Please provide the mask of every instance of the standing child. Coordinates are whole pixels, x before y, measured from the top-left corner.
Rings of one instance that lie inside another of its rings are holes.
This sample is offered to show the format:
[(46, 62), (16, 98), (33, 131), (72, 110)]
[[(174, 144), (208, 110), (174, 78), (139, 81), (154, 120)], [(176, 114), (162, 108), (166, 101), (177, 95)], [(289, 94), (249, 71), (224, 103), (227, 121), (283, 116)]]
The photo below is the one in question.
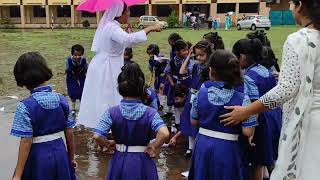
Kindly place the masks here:
[[(95, 133), (94, 138), (100, 146), (114, 147), (116, 150), (109, 165), (108, 175), (106, 179), (111, 180), (129, 180), (133, 179), (150, 180), (157, 180), (158, 178), (155, 162), (151, 158), (156, 156), (157, 152), (159, 149), (169, 136), (169, 132), (160, 116), (155, 109), (143, 105), (141, 98), (143, 94), (145, 82), (144, 76), (139, 66), (135, 62), (124, 66), (123, 70), (118, 77), (118, 83), (119, 93), (124, 97), (119, 106), (112, 107), (105, 112), (101, 118), (95, 129)], [(115, 141), (105, 139), (105, 137), (111, 128)], [(149, 143), (154, 133), (156, 133), (156, 140), (150, 144)]]
[[(13, 179), (25, 179), (40, 180), (44, 179), (53, 180), (76, 180), (75, 168), (77, 164), (75, 160), (75, 152), (73, 138), (73, 128), (75, 123), (69, 110), (68, 102), (66, 98), (52, 91), (51, 87), (45, 84), (53, 77), (52, 72), (47, 66), (45, 59), (39, 54), (31, 51), (20, 56), (14, 67), (14, 75), (18, 86), (25, 87), (30, 91), (31, 95), (27, 98), (18, 103), (11, 131), (11, 135), (21, 138), (20, 143), (18, 159)], [(64, 135), (66, 139), (67, 151), (63, 140)]]
[[(212, 49), (209, 41), (205, 40), (202, 40), (195, 45), (193, 49), (193, 52), (195, 56), (198, 63), (194, 64), (191, 71), (192, 80), (191, 81), (191, 87), (186, 99), (186, 102), (183, 111), (181, 115), (181, 128), (182, 134), (188, 137), (189, 141), (189, 147), (186, 153), (184, 154), (187, 156), (191, 156), (193, 148), (194, 148), (194, 141), (198, 131), (197, 128), (191, 125), (191, 120), (190, 116), (191, 104), (193, 98), (197, 92), (204, 81), (208, 80), (209, 76), (208, 71), (208, 61), (210, 56), (212, 52)], [(183, 75), (188, 73), (188, 60), (186, 60), (181, 67), (180, 72)]]
[(133, 52), (132, 48), (125, 48), (124, 55), (124, 65), (126, 65), (132, 63), (133, 62), (132, 58), (133, 60)]
[(237, 105), (247, 106), (250, 102), (249, 98), (243, 94), (236, 91), (232, 88), (242, 83), (242, 81), (239, 64), (236, 57), (230, 52), (223, 50), (217, 50), (210, 58), (210, 62), (209, 69), (210, 81), (206, 81), (202, 86), (192, 102), (192, 108), (191, 113), (192, 119), (192, 124), (200, 127), (196, 140), (195, 149), (193, 154), (189, 176), (189, 180), (242, 180), (241, 159), (240, 151), (238, 141), (239, 134), (243, 134), (249, 138), (254, 132), (254, 127), (258, 124), (254, 116), (240, 125), (229, 127), (231, 126), (226, 127), (220, 123), (219, 116), (227, 112), (224, 106), (228, 105), (232, 106)]
[[(234, 54), (238, 57), (240, 64), (241, 68), (245, 70), (244, 75), (244, 87), (243, 91), (247, 94), (252, 102), (258, 99), (275, 86), (276, 86), (276, 81), (274, 77), (271, 72), (266, 68), (258, 63), (262, 61), (262, 42), (258, 39), (241, 39), (234, 45), (233, 50)], [(254, 180), (262, 180), (263, 174), (263, 166), (269, 167), (274, 165), (277, 157), (277, 151), (278, 147), (273, 147), (278, 145), (275, 142), (279, 141), (279, 133), (281, 125), (282, 116), (282, 112), (280, 108), (279, 108), (263, 113), (259, 114), (258, 118), (259, 126), (256, 128), (256, 132), (253, 138), (253, 143), (255, 144), (252, 155), (251, 163), (254, 167), (253, 174), (252, 176)]]
[[(178, 40), (182, 40), (182, 38), (179, 34), (175, 33), (171, 33), (168, 38), (168, 42), (171, 48), (170, 54), (170, 58), (169, 62), (174, 60), (174, 59), (176, 55), (175, 50), (174, 52), (174, 47), (176, 43)], [(166, 95), (167, 107), (165, 108), (166, 114), (166, 116), (171, 117), (171, 116), (173, 113), (173, 109), (172, 105), (168, 105), (168, 96), (170, 84), (170, 82), (166, 78), (164, 90), (164, 94)], [(170, 102), (169, 104), (171, 104)]]
[(68, 94), (72, 102), (72, 113), (75, 114), (76, 99), (77, 100), (81, 100), (86, 74), (88, 68), (88, 64), (87, 63), (86, 58), (83, 57), (84, 51), (84, 50), (83, 46), (77, 44), (71, 47), (71, 54), (72, 56), (67, 59), (66, 66), (66, 75), (67, 73), (66, 79)]
[(147, 52), (150, 58), (149, 61), (149, 69), (151, 72), (153, 77), (155, 78), (154, 83), (154, 88), (157, 92), (158, 96), (159, 97), (161, 106), (165, 105), (164, 104), (164, 90), (166, 79), (164, 71), (168, 63), (168, 59), (166, 58), (162, 55), (160, 55), (160, 51), (159, 46), (155, 44), (148, 45)]

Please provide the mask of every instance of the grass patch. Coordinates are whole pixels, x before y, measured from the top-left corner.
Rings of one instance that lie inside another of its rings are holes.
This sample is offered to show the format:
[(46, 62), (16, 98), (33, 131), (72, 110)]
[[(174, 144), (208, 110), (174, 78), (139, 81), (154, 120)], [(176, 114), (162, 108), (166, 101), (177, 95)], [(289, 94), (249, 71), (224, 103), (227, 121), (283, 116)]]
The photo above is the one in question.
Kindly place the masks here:
[[(0, 76), (2, 80), (0, 82), (0, 95), (14, 93), (18, 95), (26, 95), (28, 91), (21, 91), (22, 89), (17, 87), (13, 75), (13, 67), (18, 57), (23, 53), (31, 51), (38, 51), (46, 58), (49, 65), (55, 73), (51, 83), (56, 85), (55, 89), (62, 94), (66, 94), (65, 77), (64, 71), (66, 58), (70, 55), (70, 49), (73, 44), (82, 44), (85, 48), (85, 56), (90, 60), (95, 55), (90, 50), (95, 30), (93, 29), (57, 29), (53, 31), (47, 29), (25, 30), (0, 30)], [(168, 55), (170, 50), (167, 39), (170, 33), (177, 32), (187, 41), (189, 41), (194, 44), (201, 39), (203, 34), (210, 32), (207, 30), (203, 30), (195, 31), (187, 29), (169, 29), (159, 33), (154, 33), (149, 36), (148, 42), (137, 46), (133, 49), (134, 53), (134, 61), (138, 62), (147, 76), (149, 76), (146, 49), (148, 44), (153, 43), (158, 44), (161, 50), (161, 53)], [(281, 60), (282, 47), (288, 35), (298, 30), (298, 28), (294, 26), (281, 26), (277, 27), (274, 27), (267, 33), (277, 57)], [(237, 31), (234, 29), (230, 31), (218, 31), (223, 38), (226, 48), (231, 49), (234, 43), (245, 36), (250, 31)]]

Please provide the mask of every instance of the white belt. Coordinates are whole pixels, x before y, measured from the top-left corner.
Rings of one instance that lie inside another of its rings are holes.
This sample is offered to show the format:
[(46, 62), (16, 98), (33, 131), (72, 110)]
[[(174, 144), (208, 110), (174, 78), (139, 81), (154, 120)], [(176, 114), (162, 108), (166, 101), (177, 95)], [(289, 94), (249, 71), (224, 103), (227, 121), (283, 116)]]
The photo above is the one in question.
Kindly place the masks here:
[(145, 152), (145, 151), (147, 147), (145, 146), (127, 146), (123, 144), (116, 144), (116, 150), (120, 152)]
[(191, 76), (184, 76), (179, 78), (178, 76), (173, 75), (173, 78), (177, 80), (185, 80), (189, 78)]
[(61, 131), (60, 132), (52, 134), (42, 136), (34, 137), (33, 138), (33, 143), (40, 143), (52, 141), (63, 137), (64, 133), (65, 132)]
[(221, 139), (233, 141), (237, 141), (239, 136), (239, 135), (232, 134), (226, 133), (215, 131), (210, 130), (202, 128), (199, 129), (199, 134), (200, 134), (211, 137)]

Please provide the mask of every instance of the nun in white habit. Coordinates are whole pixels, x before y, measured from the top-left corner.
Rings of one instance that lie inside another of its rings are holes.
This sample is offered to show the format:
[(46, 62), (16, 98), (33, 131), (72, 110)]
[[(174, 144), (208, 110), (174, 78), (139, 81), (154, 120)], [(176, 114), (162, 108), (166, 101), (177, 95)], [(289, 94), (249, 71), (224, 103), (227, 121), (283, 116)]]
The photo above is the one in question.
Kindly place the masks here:
[(81, 124), (89, 128), (94, 128), (102, 114), (108, 108), (119, 104), (121, 100), (121, 97), (117, 89), (117, 78), (121, 71), (121, 67), (124, 65), (123, 56), (125, 48), (130, 47), (142, 42), (147, 41), (147, 35), (151, 32), (161, 32), (161, 26), (151, 26), (139, 32), (129, 34), (121, 28), (121, 24), (127, 24), (130, 15), (130, 11), (124, 2), (118, 0), (118, 3), (113, 4), (109, 10), (105, 12), (100, 22), (94, 38), (91, 50), (96, 53), (89, 66), (85, 83), (82, 96), (78, 120), (78, 124)]

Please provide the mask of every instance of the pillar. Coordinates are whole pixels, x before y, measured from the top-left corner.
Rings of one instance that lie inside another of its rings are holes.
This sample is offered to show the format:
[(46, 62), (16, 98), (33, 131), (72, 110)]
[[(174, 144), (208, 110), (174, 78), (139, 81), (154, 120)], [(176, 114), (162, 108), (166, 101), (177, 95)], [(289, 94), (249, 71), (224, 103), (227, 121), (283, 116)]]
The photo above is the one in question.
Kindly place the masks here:
[(21, 19), (21, 27), (24, 28), (25, 26), (25, 9), (24, 5), (20, 5), (20, 9)]
[(236, 13), (235, 18), (237, 20), (239, 16), (239, 3), (236, 3), (236, 10), (235, 15)]
[(215, 17), (216, 17), (217, 13), (217, 3), (211, 3), (210, 6), (210, 16)]
[(75, 27), (75, 9), (74, 5), (70, 5), (71, 7), (71, 27)]
[(31, 22), (31, 10), (32, 6), (25, 6), (24, 9), (25, 7), (24, 11), (25, 9), (25, 23), (26, 23), (30, 24)]
[(50, 6), (48, 5), (45, 6), (46, 14), (46, 27), (49, 28), (50, 28)]
[(259, 9), (259, 15), (263, 15), (264, 16), (269, 17), (269, 13), (270, 9), (267, 7), (267, 3), (265, 2), (260, 2)]
[(101, 19), (101, 12), (96, 12), (97, 25), (97, 27)]
[(179, 6), (179, 14), (178, 15), (180, 24), (182, 22), (183, 8), (183, 4), (180, 3)]
[(152, 4), (148, 4), (148, 15), (150, 15), (151, 17), (152, 13)]

